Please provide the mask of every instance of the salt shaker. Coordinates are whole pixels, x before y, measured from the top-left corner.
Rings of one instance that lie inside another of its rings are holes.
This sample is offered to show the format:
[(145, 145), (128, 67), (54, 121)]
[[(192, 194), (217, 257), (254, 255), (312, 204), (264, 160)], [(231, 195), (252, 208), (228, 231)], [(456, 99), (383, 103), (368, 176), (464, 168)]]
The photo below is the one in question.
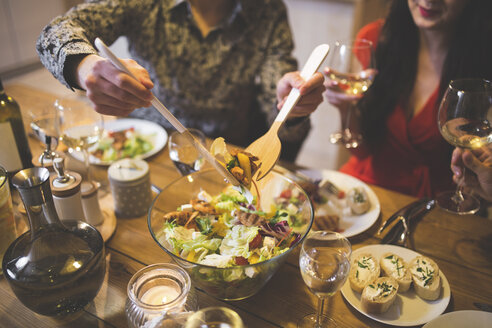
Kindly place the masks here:
[(53, 166), (58, 176), (52, 175), (50, 178), (51, 187), (53, 196), (54, 204), (60, 220), (73, 220), (75, 219), (85, 221), (85, 215), (83, 209), (80, 189), (82, 180), (81, 176), (75, 172), (66, 172), (64, 168), (64, 159), (59, 157), (58, 157), (53, 160)]
[(84, 211), (86, 222), (94, 226), (101, 224), (104, 220), (104, 217), (100, 207), (98, 196), (98, 189), (96, 185), (91, 181), (83, 181), (81, 185), (81, 189), (82, 205)]
[(112, 164), (108, 170), (108, 176), (114, 201), (115, 212), (118, 217), (138, 217), (146, 214), (152, 200), (150, 181), (149, 166), (144, 160), (134, 159), (122, 159)]

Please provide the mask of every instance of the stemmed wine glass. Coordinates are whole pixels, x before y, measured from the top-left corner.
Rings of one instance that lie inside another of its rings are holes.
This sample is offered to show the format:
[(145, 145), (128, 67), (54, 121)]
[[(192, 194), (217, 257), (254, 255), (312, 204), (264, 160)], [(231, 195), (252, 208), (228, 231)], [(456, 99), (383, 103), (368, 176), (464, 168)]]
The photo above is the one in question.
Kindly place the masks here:
[(357, 148), (362, 139), (360, 134), (356, 133), (350, 129), (350, 119), (358, 112), (355, 112), (357, 102), (367, 90), (371, 84), (376, 72), (373, 68), (373, 55), (372, 42), (365, 39), (358, 39), (347, 41), (337, 41), (334, 46), (328, 61), (328, 66), (325, 70), (325, 74), (328, 79), (330, 91), (340, 94), (347, 102), (346, 114), (342, 114), (341, 119), (341, 131), (330, 134), (330, 142), (335, 144), (339, 143), (344, 145), (347, 148)]
[(190, 315), (187, 320), (184, 328), (244, 328), (244, 325), (239, 315), (234, 311), (228, 308), (224, 307), (207, 307), (200, 310)]
[[(447, 89), (441, 102), (438, 114), (438, 126), (445, 140), (454, 146), (473, 150), (486, 146), (492, 142), (492, 129), (490, 122), (492, 119), (492, 85), (490, 81), (482, 79), (461, 79), (451, 81)], [(480, 205), (480, 201), (472, 195), (463, 191), (459, 182), (456, 191), (449, 191), (438, 194), (436, 198), (437, 204), (442, 208), (448, 211), (458, 214), (472, 214), (479, 210)], [(463, 177), (465, 172), (465, 168), (463, 168)]]
[[(177, 131), (171, 133), (169, 140), (169, 154), (170, 158), (181, 175), (187, 175), (201, 169), (205, 161), (203, 157), (191, 143), (187, 137)], [(203, 132), (197, 129), (191, 128), (187, 130), (201, 143), (206, 147), (206, 138)]]
[(39, 140), (45, 148), (39, 157), (39, 163), (43, 167), (52, 164), (52, 162), (57, 155), (55, 151), (58, 145), (59, 134), (56, 128), (58, 115), (51, 105), (43, 110), (29, 113), (31, 121), (30, 126), (33, 133)]
[(302, 318), (298, 323), (298, 328), (317, 328), (328, 327), (332, 320), (323, 314), (324, 301), (335, 294), (344, 284), (348, 275), (350, 268), (351, 245), (347, 238), (339, 233), (330, 231), (316, 231), (309, 234), (303, 241), (299, 259), (301, 274), (304, 281), (310, 291), (318, 297), (318, 304), (317, 313), (308, 315)]
[(87, 180), (92, 181), (89, 158), (89, 149), (97, 143), (100, 139), (104, 129), (104, 124), (103, 117), (91, 108), (78, 103), (72, 103), (67, 99), (56, 100), (54, 105), (59, 116), (56, 121), (59, 140), (65, 144), (69, 148), (69, 152), (77, 151), (81, 151), (83, 155), (85, 168), (87, 173)]

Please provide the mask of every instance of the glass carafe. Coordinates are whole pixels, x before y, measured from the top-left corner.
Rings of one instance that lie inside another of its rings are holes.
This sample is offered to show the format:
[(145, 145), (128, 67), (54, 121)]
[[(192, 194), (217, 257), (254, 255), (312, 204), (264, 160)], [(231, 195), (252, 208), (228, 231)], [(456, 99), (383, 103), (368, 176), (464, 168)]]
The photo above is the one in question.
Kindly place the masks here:
[(19, 171), (12, 179), (13, 184), (19, 191), (29, 218), (30, 230), (19, 237), (10, 245), (5, 254), (3, 260), (4, 275), (16, 296), (24, 305), (33, 311), (42, 315), (62, 317), (77, 312), (86, 306), (97, 294), (103, 282), (105, 271), (104, 243), (100, 234), (94, 227), (76, 219), (61, 223), (57, 215), (53, 202), (49, 181), (49, 171), (45, 168), (36, 167)]

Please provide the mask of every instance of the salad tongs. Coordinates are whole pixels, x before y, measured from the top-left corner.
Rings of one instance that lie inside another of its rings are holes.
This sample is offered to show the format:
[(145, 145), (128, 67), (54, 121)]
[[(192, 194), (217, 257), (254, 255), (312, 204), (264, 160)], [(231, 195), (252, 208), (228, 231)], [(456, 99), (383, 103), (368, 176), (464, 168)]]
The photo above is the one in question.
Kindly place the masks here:
[[(240, 186), (240, 184), (236, 178), (224, 167), (220, 164), (214, 156), (191, 134), (187, 128), (183, 126), (175, 116), (153, 95), (152, 104), (173, 126), (179, 133), (183, 134), (198, 151), (228, 182), (235, 186)], [(97, 38), (95, 40), (95, 45), (101, 55), (110, 60), (113, 65), (133, 78), (138, 81), (138, 80), (133, 74), (105, 44), (101, 39)]]

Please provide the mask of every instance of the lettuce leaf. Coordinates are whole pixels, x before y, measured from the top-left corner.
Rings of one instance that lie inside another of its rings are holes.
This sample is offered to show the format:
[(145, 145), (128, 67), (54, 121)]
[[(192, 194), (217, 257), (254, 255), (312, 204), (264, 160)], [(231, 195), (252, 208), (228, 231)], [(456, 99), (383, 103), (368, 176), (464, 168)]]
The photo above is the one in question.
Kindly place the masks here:
[(259, 228), (255, 226), (247, 227), (243, 225), (237, 225), (232, 227), (231, 231), (225, 236), (220, 247), (220, 254), (224, 255), (241, 256), (248, 258), (251, 254), (249, 250), (249, 244), (256, 236), (258, 234)]

